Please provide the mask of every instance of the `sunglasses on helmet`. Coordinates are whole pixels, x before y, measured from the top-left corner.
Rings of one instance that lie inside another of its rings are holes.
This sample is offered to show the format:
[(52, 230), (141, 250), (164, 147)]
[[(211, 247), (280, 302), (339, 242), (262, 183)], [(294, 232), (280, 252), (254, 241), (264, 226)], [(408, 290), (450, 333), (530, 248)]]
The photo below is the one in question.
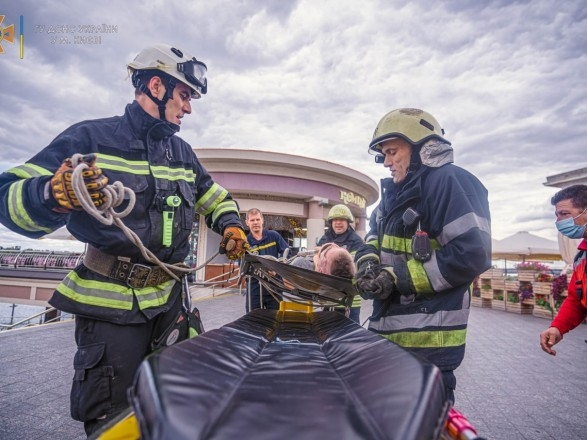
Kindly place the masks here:
[(207, 66), (202, 62), (193, 57), (191, 60), (181, 63), (177, 63), (177, 70), (182, 73), (183, 73), (187, 81), (201, 94), (207, 94), (207, 77), (206, 79)]

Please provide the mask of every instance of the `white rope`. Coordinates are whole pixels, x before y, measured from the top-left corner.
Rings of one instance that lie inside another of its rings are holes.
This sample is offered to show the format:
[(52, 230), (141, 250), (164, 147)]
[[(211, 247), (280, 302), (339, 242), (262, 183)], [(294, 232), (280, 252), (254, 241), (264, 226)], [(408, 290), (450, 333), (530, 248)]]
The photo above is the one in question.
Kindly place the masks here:
[[(95, 206), (85, 185), (82, 172), (90, 167), (83, 159), (83, 155), (79, 154), (74, 154), (71, 159), (73, 168), (72, 177), (72, 188), (82, 207), (87, 213), (104, 225), (115, 225), (120, 228), (127, 238), (140, 250), (141, 254), (145, 260), (162, 268), (169, 276), (177, 281), (181, 281), (179, 277), (176, 273), (181, 273), (185, 274), (199, 270), (204, 267), (214, 258), (218, 255), (218, 252), (201, 265), (194, 268), (188, 268), (162, 262), (157, 258), (155, 254), (145, 247), (136, 233), (130, 229), (123, 223), (122, 219), (130, 213), (134, 207), (136, 200), (136, 196), (132, 189), (126, 187), (119, 181), (107, 186), (101, 190), (105, 196), (105, 203), (99, 207)], [(118, 212), (114, 209), (122, 204), (128, 198), (128, 205), (123, 211)]]

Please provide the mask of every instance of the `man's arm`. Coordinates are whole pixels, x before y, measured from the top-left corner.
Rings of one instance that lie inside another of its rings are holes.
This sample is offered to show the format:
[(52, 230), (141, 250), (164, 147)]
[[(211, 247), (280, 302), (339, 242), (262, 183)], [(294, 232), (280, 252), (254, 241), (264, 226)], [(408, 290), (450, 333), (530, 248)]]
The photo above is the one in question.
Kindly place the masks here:
[(214, 182), (210, 175), (200, 163), (196, 161), (194, 170), (196, 174), (195, 201), (196, 212), (204, 216), (207, 226), (216, 232), (222, 235), (226, 228), (233, 226), (244, 229), (239, 215), (238, 206), (236, 202), (225, 188)]
[(61, 134), (48, 146), (27, 162), (7, 170), (0, 175), (0, 222), (12, 231), (31, 238), (39, 238), (65, 225), (67, 216), (52, 210), (59, 206), (52, 194), (50, 184), (51, 179), (63, 161), (71, 151), (72, 139), (70, 135)]
[(468, 285), (474, 278), (491, 266), (491, 241), (490, 216), (487, 192), (481, 183), (471, 174), (463, 170), (455, 172), (444, 173), (439, 173), (434, 180), (429, 176), (425, 185), (431, 192), (425, 199), (428, 222), (433, 230), (433, 237), (438, 245), (433, 250), (431, 258), (425, 262), (410, 260), (406, 266), (416, 293), (440, 292), (462, 285)]
[(567, 298), (563, 302), (558, 313), (551, 323), (551, 327), (556, 327), (560, 332), (562, 336), (578, 326), (587, 318), (587, 310), (582, 306), (578, 297), (575, 285), (576, 277), (574, 272), (569, 283)]

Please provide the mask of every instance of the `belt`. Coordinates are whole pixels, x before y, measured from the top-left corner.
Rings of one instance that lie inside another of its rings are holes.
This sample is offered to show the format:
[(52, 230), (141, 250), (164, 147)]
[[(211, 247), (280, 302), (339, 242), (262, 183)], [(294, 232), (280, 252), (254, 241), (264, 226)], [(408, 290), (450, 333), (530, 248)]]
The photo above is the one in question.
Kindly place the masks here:
[(124, 283), (132, 288), (140, 288), (156, 286), (161, 284), (173, 278), (159, 266), (154, 266), (138, 263), (133, 263), (130, 258), (126, 257), (109, 255), (88, 244), (86, 252), (84, 256), (83, 263), (87, 268), (96, 273)]

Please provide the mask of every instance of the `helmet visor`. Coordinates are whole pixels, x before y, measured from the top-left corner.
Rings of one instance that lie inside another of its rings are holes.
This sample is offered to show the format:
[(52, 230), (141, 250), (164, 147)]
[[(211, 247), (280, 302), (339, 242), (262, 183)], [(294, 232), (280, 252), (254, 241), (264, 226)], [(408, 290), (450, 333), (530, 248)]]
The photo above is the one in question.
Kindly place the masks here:
[(199, 61), (195, 57), (191, 60), (177, 64), (177, 70), (183, 74), (188, 82), (189, 82), (198, 93), (203, 94), (207, 94), (207, 77), (206, 79), (207, 67), (203, 62)]

